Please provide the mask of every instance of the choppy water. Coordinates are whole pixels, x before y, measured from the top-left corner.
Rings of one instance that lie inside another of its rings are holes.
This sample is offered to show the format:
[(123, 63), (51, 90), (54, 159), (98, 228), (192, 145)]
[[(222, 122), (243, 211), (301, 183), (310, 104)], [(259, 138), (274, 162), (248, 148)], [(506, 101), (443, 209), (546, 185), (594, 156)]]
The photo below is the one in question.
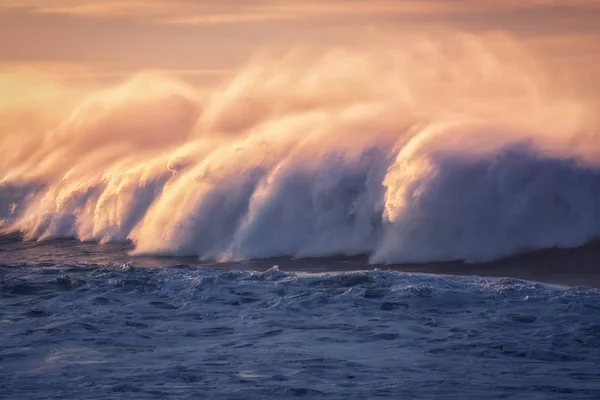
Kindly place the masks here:
[(257, 273), (257, 265), (242, 264), (226, 266), (173, 265), (173, 260), (157, 259), (118, 263), (122, 248), (62, 241), (51, 244), (30, 244), (9, 240), (1, 243), (0, 295), (0, 397), (10, 399), (225, 398), (229, 399), (306, 397), (311, 398), (469, 398), (600, 399), (600, 290), (589, 288), (565, 288), (509, 279), (491, 279), (411, 274), (391, 271), (285, 272), (275, 267)]

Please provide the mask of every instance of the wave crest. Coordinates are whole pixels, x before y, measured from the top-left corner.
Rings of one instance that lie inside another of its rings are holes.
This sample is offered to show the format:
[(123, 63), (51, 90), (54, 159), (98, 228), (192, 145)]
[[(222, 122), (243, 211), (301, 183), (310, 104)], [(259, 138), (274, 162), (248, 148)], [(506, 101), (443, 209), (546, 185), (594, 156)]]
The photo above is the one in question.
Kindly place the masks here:
[(223, 260), (282, 256), (315, 256), (368, 253), (374, 263), (453, 260), (489, 260), (522, 251), (553, 246), (577, 246), (599, 236), (600, 174), (594, 162), (598, 154), (595, 121), (586, 117), (593, 106), (588, 100), (559, 96), (544, 77), (543, 69), (506, 38), (475, 38), (462, 35), (438, 40), (424, 38), (392, 43), (385, 41), (371, 49), (340, 50), (319, 56), (298, 51), (280, 60), (256, 59), (222, 87), (208, 94), (162, 77), (142, 76), (116, 88), (92, 93), (56, 124), (32, 124), (25, 139), (22, 129), (9, 130), (0, 142), (6, 157), (0, 164), (0, 226), (3, 231), (22, 230), (30, 240), (69, 236), (102, 242), (134, 240), (137, 253), (188, 255)]

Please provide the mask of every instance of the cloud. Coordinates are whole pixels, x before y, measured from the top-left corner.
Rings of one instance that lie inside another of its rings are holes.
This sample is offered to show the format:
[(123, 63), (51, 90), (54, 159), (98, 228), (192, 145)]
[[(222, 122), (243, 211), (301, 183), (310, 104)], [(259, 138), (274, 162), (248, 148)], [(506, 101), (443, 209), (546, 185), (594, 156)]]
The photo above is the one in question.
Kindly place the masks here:
[[(325, 47), (353, 43), (365, 37), (364, 31), (380, 30), (394, 34), (398, 32), (430, 32), (438, 29), (479, 34), (498, 32), (506, 33), (523, 41), (537, 41), (536, 47), (542, 48), (550, 56), (557, 55), (574, 63), (573, 54), (592, 54), (594, 59), (600, 58), (598, 43), (600, 36), (600, 1), (592, 0), (268, 0), (0, 0), (0, 23), (3, 33), (0, 37), (0, 62), (45, 62), (87, 64), (106, 71), (162, 69), (186, 71), (226, 70), (239, 66), (258, 50), (276, 48), (288, 49), (300, 44), (317, 44)], [(207, 76), (204, 72), (184, 72), (185, 76)]]
[(10, 2), (1, 7), (6, 9), (15, 8), (41, 14), (57, 14), (83, 18), (121, 18), (141, 20), (153, 23), (186, 24), (222, 24), (259, 22), (267, 20), (278, 20), (360, 15), (406, 15), (419, 16), (452, 14), (489, 13), (508, 10), (577, 9), (600, 10), (600, 4), (594, 0), (508, 0), (504, 1), (480, 0), (375, 0), (368, 1), (358, 0), (306, 0), (302, 1), (282, 0), (250, 0), (244, 1), (228, 0), (216, 2), (212, 1), (170, 0), (127, 0), (123, 1), (107, 0), (103, 1), (91, 0), (70, 1), (64, 0), (27, 0), (19, 2)]

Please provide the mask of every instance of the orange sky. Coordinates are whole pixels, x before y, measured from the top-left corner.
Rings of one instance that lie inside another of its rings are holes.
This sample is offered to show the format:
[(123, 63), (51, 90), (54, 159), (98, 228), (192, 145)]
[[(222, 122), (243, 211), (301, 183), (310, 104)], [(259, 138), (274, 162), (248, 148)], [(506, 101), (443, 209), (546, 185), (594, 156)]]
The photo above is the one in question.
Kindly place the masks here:
[(92, 71), (99, 77), (119, 76), (138, 70), (176, 70), (183, 75), (208, 79), (243, 63), (258, 47), (290, 47), (298, 42), (327, 45), (346, 40), (354, 40), (367, 28), (395, 31), (426, 31), (440, 28), (479, 33), (504, 32), (517, 37), (557, 63), (578, 63), (575, 67), (592, 71), (590, 65), (600, 58), (600, 0), (347, 0), (102, 0), (0, 0), (0, 68), (5, 71), (30, 67), (53, 72), (63, 72), (72, 77)]

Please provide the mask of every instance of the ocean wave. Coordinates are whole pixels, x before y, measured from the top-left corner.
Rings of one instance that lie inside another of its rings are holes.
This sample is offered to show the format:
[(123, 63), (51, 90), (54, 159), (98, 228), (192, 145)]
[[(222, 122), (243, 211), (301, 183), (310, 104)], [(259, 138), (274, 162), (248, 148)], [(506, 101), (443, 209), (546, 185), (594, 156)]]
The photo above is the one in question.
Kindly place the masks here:
[[(0, 230), (19, 231), (32, 241), (67, 237), (104, 242), (133, 240), (136, 254), (191, 255), (203, 259), (236, 260), (282, 256), (301, 257), (370, 254), (373, 264), (453, 260), (486, 261), (533, 249), (579, 246), (600, 236), (600, 171), (597, 166), (596, 123), (589, 115), (593, 105), (588, 100), (555, 95), (557, 82), (548, 85), (542, 68), (506, 38), (485, 39), (461, 36), (447, 38), (442, 42), (423, 37), (392, 47), (341, 50), (318, 56), (296, 52), (280, 60), (256, 59), (222, 87), (209, 94), (163, 77), (143, 75), (119, 86), (90, 94), (54, 124), (25, 126), (0, 138), (4, 158), (0, 162)], [(455, 51), (446, 52), (448, 42)]]

